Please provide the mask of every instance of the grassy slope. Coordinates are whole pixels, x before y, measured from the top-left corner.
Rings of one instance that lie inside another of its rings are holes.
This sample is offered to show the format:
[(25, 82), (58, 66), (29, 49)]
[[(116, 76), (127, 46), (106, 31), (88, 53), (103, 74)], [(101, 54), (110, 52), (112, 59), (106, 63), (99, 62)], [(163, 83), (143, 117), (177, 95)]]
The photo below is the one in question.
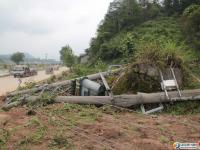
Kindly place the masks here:
[[(159, 18), (155, 20), (148, 21), (137, 27), (133, 28), (129, 27), (130, 28), (125, 29), (120, 33), (114, 37), (109, 41), (109, 44), (113, 49), (120, 48), (119, 46), (123, 43), (123, 38), (124, 40), (129, 33), (129, 35), (131, 34), (133, 38), (132, 39), (133, 44), (134, 43), (135, 47), (135, 51), (137, 51), (137, 47), (140, 47), (142, 44), (147, 43), (147, 44), (153, 42), (159, 43), (159, 45), (163, 45), (167, 42), (169, 41), (174, 43), (178, 47), (182, 50), (183, 58), (186, 65), (185, 67), (191, 68), (187, 71), (194, 73), (199, 79), (200, 75), (200, 67), (196, 65), (190, 64), (193, 60), (197, 59), (200, 54), (200, 53), (195, 51), (192, 49), (185, 43), (184, 38), (181, 31), (181, 27), (178, 19), (170, 17), (162, 17), (164, 18)], [(188, 88), (200, 88), (200, 84), (192, 77), (190, 77), (191, 83), (191, 85), (188, 85)], [(116, 62), (120, 62), (121, 58), (118, 59), (113, 61)]]
[(166, 43), (167, 41), (171, 41), (178, 45), (176, 46), (181, 46), (185, 48), (186, 49), (191, 51), (191, 57), (196, 57), (196, 52), (190, 49), (184, 41), (184, 38), (182, 34), (180, 24), (178, 19), (170, 17), (163, 17), (155, 20), (148, 21), (138, 26), (133, 28), (131, 27), (129, 27), (123, 30), (118, 34), (114, 37), (108, 42), (111, 47), (111, 48), (115, 49), (116, 48), (121, 48), (120, 45), (123, 44), (123, 40), (127, 37), (128, 33), (130, 35), (131, 33), (132, 37), (132, 41), (134, 44), (137, 51), (137, 46), (139, 46), (141, 41), (146, 42), (144, 43), (155, 42), (162, 44)]
[(182, 38), (181, 32), (180, 30), (180, 26), (176, 19), (172, 18), (168, 18), (164, 17), (166, 18), (160, 18), (156, 20), (148, 21), (143, 24), (139, 26), (134, 29), (133, 30), (133, 34), (136, 36), (137, 40), (152, 41), (159, 41), (161, 42), (171, 40), (178, 42), (180, 42)]

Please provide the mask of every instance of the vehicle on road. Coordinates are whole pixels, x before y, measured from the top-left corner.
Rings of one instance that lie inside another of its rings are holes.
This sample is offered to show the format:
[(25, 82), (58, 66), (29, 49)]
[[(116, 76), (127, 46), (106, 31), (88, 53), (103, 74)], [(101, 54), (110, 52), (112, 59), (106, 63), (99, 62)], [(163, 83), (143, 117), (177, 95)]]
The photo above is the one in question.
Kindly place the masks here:
[(50, 66), (46, 68), (45, 71), (46, 74), (53, 74), (54, 72), (54, 68), (51, 66)]
[(54, 70), (58, 71), (60, 67), (58, 66), (60, 65), (54, 65), (53, 68)]
[(32, 76), (37, 75), (37, 70), (33, 68), (29, 68), (28, 66), (24, 65), (18, 65), (16, 66), (12, 69), (11, 74), (12, 75), (15, 77), (21, 77), (19, 78), (24, 77), (28, 77)]
[(30, 68), (30, 71), (32, 75), (37, 75), (38, 74), (37, 69), (33, 68)]

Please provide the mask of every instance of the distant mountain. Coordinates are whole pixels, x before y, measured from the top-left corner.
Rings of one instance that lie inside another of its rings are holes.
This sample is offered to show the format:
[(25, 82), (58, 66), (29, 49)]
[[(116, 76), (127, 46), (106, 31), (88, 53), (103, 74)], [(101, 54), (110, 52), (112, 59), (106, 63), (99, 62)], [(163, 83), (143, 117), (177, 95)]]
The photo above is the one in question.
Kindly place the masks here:
[(0, 59), (9, 59), (11, 55), (0, 55)]
[(0, 64), (4, 63), (2, 62), (4, 61), (0, 59)]
[(10, 60), (10, 56), (12, 55), (0, 55), (0, 64), (15, 64)]
[(36, 58), (31, 55), (32, 54), (26, 53), (24, 53), (25, 57), (25, 59), (34, 59)]
[[(48, 60), (44, 59), (41, 59), (33, 57), (32, 55), (28, 53), (24, 53), (25, 56), (23, 64), (56, 64), (61, 62), (51, 59), (46, 59)], [(0, 55), (0, 64), (14, 64), (14, 62), (10, 60), (11, 54), (7, 54), (9, 55)]]
[[(24, 53), (25, 57), (25, 59), (35, 59), (32, 55), (28, 53)], [(5, 55), (0, 55), (0, 58), (5, 59), (10, 59), (10, 58), (12, 54), (7, 54)]]

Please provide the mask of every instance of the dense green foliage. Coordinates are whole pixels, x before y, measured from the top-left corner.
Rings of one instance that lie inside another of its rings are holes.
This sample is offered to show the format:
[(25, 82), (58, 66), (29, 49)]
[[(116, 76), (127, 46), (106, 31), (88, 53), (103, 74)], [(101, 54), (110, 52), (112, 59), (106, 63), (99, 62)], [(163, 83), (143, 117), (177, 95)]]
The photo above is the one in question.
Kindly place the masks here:
[(12, 55), (10, 59), (18, 65), (20, 62), (24, 61), (24, 57), (25, 57), (24, 53), (18, 52), (17, 52), (13, 54)]
[[(104, 20), (101, 23), (97, 31), (97, 37), (96, 37), (91, 40), (90, 47), (88, 50), (90, 56), (95, 59), (96, 58), (92, 56), (94, 56), (98, 57), (106, 61), (106, 60), (110, 60), (116, 58), (125, 57), (132, 54), (134, 50), (134, 45), (135, 44), (131, 43), (132, 39), (133, 38), (131, 34), (126, 34), (124, 35), (129, 28), (132, 28), (146, 21), (154, 18), (160, 15), (160, 6), (156, 3), (148, 3), (147, 7), (144, 9), (134, 0), (126, 0), (122, 1), (116, 0), (112, 2), (106, 15)], [(121, 34), (121, 37), (120, 37), (116, 35)]]
[[(191, 49), (195, 48), (185, 42), (194, 43), (197, 49), (200, 40), (198, 30), (199, 32), (199, 9), (199, 5), (195, 5), (191, 6), (193, 8), (186, 8), (192, 4), (199, 4), (199, 0), (179, 0), (181, 1), (173, 0), (164, 0), (162, 5), (156, 1), (152, 2), (146, 1), (142, 1), (138, 2), (134, 0), (115, 0), (111, 3), (106, 15), (104, 19), (100, 24), (97, 31), (97, 36), (91, 39), (90, 47), (86, 52), (90, 57), (90, 62), (95, 62), (96, 59), (100, 59), (106, 62), (112, 63), (112, 61), (122, 62), (121, 63), (125, 62), (129, 59), (136, 54), (142, 45), (147, 44), (156, 43), (160, 47), (165, 47), (167, 42), (172, 44), (170, 45), (177, 46), (173, 49), (182, 49), (182, 55), (186, 50), (195, 54), (195, 52)], [(184, 36), (183, 32), (186, 33)]]
[(187, 38), (188, 43), (194, 44), (192, 45), (195, 46), (196, 49), (200, 49), (200, 18), (199, 20), (200, 16), (200, 5), (192, 5), (186, 9), (185, 10), (183, 14), (183, 26), (184, 32)]
[(193, 114), (199, 114), (200, 112), (200, 106), (198, 101), (189, 101), (185, 102), (176, 102), (173, 104), (166, 104), (165, 106), (164, 113), (168, 113), (174, 115), (184, 115), (188, 114), (186, 115)]
[(76, 76), (78, 77), (88, 75), (94, 73), (101, 72), (107, 70), (108, 68), (106, 64), (100, 60), (96, 61), (96, 62), (94, 66), (93, 66), (85, 64), (78, 64), (74, 65), (73, 69), (72, 70), (73, 75), (76, 77)]
[(165, 14), (169, 16), (175, 14), (182, 14), (185, 9), (192, 4), (200, 4), (200, 1), (198, 0), (164, 0), (163, 4), (164, 6), (164, 10)]

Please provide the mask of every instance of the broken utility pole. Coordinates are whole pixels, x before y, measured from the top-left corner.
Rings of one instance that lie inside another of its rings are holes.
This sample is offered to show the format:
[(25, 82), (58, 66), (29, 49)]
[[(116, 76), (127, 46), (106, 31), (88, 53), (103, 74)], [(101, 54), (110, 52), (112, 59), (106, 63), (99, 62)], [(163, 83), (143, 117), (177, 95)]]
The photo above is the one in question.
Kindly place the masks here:
[[(168, 92), (170, 96), (175, 97), (172, 99), (168, 99), (165, 94), (164, 92), (154, 93), (139, 93), (135, 95), (117, 95), (112, 97), (110, 96), (57, 96), (54, 100), (55, 103), (64, 103), (83, 104), (106, 105), (106, 104), (110, 105), (113, 105), (121, 107), (130, 107), (136, 105), (143, 104), (147, 104), (160, 103), (160, 102), (164, 103), (174, 101), (179, 101), (196, 100), (200, 100), (200, 89), (196, 89), (194, 90), (183, 90), (182, 93), (182, 99), (178, 96), (177, 92)], [(34, 102), (40, 99), (40, 97), (38, 96), (29, 96), (24, 99), (23, 102), (26, 103), (30, 102)], [(7, 110), (13, 107), (15, 107), (21, 104), (22, 103), (16, 102), (12, 102), (14, 103), (5, 104), (2, 108), (2, 109)]]

